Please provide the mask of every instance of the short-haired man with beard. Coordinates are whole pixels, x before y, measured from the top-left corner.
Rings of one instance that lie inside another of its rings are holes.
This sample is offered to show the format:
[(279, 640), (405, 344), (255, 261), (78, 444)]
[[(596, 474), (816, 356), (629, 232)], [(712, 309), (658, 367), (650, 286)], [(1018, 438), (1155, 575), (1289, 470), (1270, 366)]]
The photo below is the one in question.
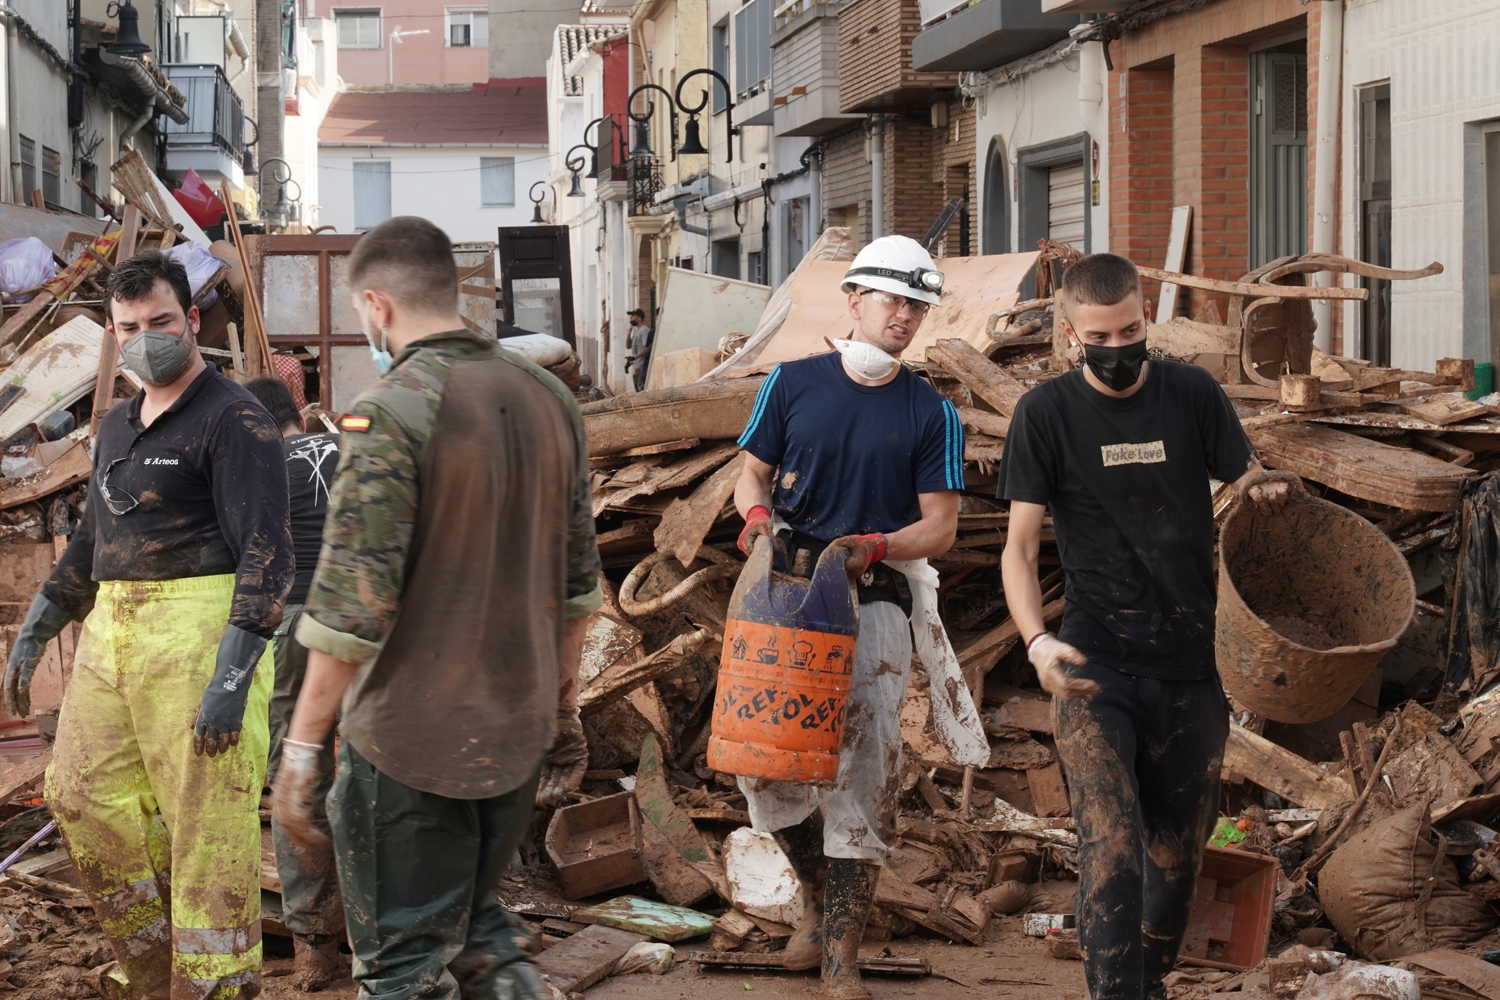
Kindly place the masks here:
[(894, 809), (901, 773), (900, 711), (913, 649), (903, 578), (883, 560), (921, 560), (947, 550), (954, 541), (963, 475), (963, 431), (954, 405), (898, 361), (939, 296), (943, 278), (927, 251), (909, 237), (889, 236), (875, 240), (855, 257), (842, 285), (854, 329), (835, 352), (780, 364), (763, 382), (742, 437), (746, 465), (735, 490), (735, 504), (747, 523), (739, 543), (747, 553), (757, 537), (775, 533), (775, 519), (783, 522), (792, 573), (809, 576), (825, 548), (843, 551), (847, 574), (858, 583), (859, 624), (836, 781), (828, 788), (740, 777), (754, 828), (777, 833), (799, 877), (814, 897), (783, 953), (787, 968), (821, 967), (824, 995), (841, 1000), (869, 998), (855, 964), (879, 873), (894, 844)]

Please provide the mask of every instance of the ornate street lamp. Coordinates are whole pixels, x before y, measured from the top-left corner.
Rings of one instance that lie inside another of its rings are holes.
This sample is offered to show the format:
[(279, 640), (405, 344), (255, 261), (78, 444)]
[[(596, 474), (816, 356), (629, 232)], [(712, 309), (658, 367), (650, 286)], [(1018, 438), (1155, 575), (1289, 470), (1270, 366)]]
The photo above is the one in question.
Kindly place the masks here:
[(728, 162), (734, 161), (733, 138), (741, 133), (732, 123), (733, 102), (731, 89), (725, 77), (712, 69), (702, 68), (686, 73), (678, 82), (675, 93), (676, 107), (689, 116), (685, 126), (683, 143), (677, 151), (684, 155), (694, 154), (703, 155), (710, 151), (701, 143), (698, 116), (710, 102), (709, 90), (701, 91), (699, 101), (691, 108), (682, 100), (683, 88), (694, 76), (707, 75), (724, 87), (726, 123), (728, 131)]
[[(529, 190), (528, 196), (535, 206), (532, 219), (532, 224), (543, 224), (545, 220), (542, 215), (541, 205), (549, 193), (552, 193), (553, 201), (556, 206), (556, 196), (551, 187), (546, 181), (536, 181)], [(541, 189), (540, 194), (537, 188)]]
[(655, 111), (655, 106), (648, 93), (644, 113), (637, 115), (633, 109), (635, 96), (643, 92), (658, 91), (666, 98), (666, 106), (671, 115), (669, 155), (675, 161), (677, 153), (676, 149), (678, 137), (678, 121), (674, 98), (671, 92), (656, 83), (644, 83), (631, 92), (627, 101), (627, 114), (631, 121), (635, 123), (635, 137), (629, 154), (632, 159), (641, 160), (648, 159), (654, 155), (650, 147), (650, 136), (649, 123)]

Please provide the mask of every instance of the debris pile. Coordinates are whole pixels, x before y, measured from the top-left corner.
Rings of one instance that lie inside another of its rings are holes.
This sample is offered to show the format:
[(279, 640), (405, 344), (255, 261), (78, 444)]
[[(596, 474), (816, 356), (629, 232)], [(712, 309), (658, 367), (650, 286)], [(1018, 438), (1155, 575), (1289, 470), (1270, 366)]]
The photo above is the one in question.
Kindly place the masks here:
[[(1345, 980), (1382, 979), (1369, 995), (1473, 996), (1460, 975), (1417, 965), (1382, 972), (1373, 962), (1473, 945), (1490, 934), (1500, 893), (1500, 845), (1489, 845), (1500, 810), (1500, 694), (1473, 699), (1496, 679), (1496, 656), (1468, 656), (1475, 644), (1500, 640), (1484, 613), (1493, 536), (1491, 472), (1500, 468), (1500, 397), (1472, 400), (1473, 363), (1442, 360), (1431, 373), (1378, 367), (1313, 349), (1310, 300), (1361, 297), (1363, 290), (1302, 285), (1311, 271), (1349, 272), (1381, 280), (1413, 280), (1441, 269), (1397, 273), (1341, 258), (1313, 255), (1279, 261), (1234, 283), (1152, 271), (1147, 275), (1211, 293), (1196, 314), (1151, 327), (1147, 342), (1160, 363), (1196, 363), (1216, 372), (1267, 466), (1297, 473), (1309, 495), (1361, 516), (1394, 545), (1395, 574), (1410, 569), (1416, 617), (1360, 665), (1352, 695), (1311, 721), (1275, 721), (1236, 703), (1224, 774), (1224, 818), (1209, 850), (1173, 996), (1239, 991), (1304, 997), (1353, 995)], [(776, 361), (826, 349), (797, 322), (810, 312), (798, 277), (847, 259), (847, 241), (832, 229), (772, 300), (755, 334), (726, 347), (720, 368), (693, 383), (595, 401), (584, 406), (606, 605), (590, 622), (581, 679), (592, 769), (575, 805), (539, 818), (501, 897), (529, 918), (543, 945), (542, 966), (566, 969), (580, 936), (606, 922), (589, 903), (644, 892), (678, 934), (694, 912), (713, 915), (708, 932), (676, 956), (711, 968), (773, 968), (802, 908), (802, 889), (773, 839), (753, 833), (734, 778), (708, 768), (705, 752), (729, 595), (742, 562), (732, 495), (741, 462), (734, 440), (747, 422), (760, 382)], [(987, 767), (956, 767), (934, 733), (927, 679), (916, 662), (901, 719), (906, 749), (893, 859), (882, 874), (866, 940), (875, 944), (917, 935), (978, 944), (1004, 927), (1045, 939), (1057, 958), (1079, 957), (1070, 896), (1078, 862), (1066, 782), (1053, 745), (1049, 700), (1038, 688), (1007, 612), (998, 569), (1009, 515), (991, 496), (1011, 416), (1022, 394), (1074, 365), (1053, 308), (1052, 287), (1076, 253), (1050, 244), (1017, 269), (1036, 283), (987, 312), (989, 322), (947, 326), (906, 359), (957, 407), (967, 432), (965, 484), (955, 545), (930, 561), (941, 577), (940, 611), (991, 742)], [(1049, 519), (1040, 560), (1047, 622), (1062, 618), (1064, 581)], [(1420, 878), (1403, 886), (1375, 873), (1371, 839), (1419, 860)], [(1355, 640), (1297, 632), (1297, 621), (1276, 619), (1286, 641), (1311, 654)], [(922, 960), (893, 955), (889, 945), (870, 970), (923, 975)], [(1236, 507), (1231, 486), (1213, 483), (1216, 518), (1221, 527)], [(620, 938), (590, 966), (606, 976), (633, 942)], [(589, 831), (574, 819), (606, 804), (612, 819)], [(609, 925), (666, 942), (645, 922)], [(945, 300), (943, 311), (975, 316), (975, 302)]]

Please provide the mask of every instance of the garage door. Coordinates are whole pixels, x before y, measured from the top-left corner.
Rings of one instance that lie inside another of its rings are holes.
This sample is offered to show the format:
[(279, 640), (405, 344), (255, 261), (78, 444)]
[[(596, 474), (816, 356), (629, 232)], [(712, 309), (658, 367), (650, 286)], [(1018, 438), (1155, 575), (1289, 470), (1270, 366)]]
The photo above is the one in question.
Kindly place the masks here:
[(1052, 167), (1049, 172), (1048, 237), (1053, 241), (1069, 243), (1082, 252), (1085, 248), (1085, 178), (1082, 164)]

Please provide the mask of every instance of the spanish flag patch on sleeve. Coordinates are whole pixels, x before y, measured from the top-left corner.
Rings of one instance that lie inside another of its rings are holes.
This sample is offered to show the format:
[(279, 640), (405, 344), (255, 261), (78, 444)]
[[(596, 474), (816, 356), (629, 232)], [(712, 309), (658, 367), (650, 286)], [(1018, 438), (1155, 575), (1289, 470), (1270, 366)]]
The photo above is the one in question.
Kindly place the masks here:
[(371, 417), (353, 414), (342, 416), (339, 422), (339, 429), (344, 432), (367, 432), (371, 425)]

